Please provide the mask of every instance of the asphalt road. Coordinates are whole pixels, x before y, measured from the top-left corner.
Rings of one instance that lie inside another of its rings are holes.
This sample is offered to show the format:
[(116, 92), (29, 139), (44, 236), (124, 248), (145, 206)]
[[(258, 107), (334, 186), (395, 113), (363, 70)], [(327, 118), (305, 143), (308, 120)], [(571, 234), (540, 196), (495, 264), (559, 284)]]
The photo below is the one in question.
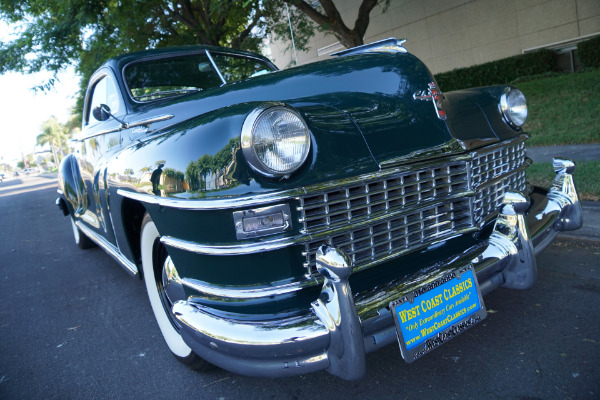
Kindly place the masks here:
[(557, 242), (539, 258), (539, 281), (535, 288), (525, 291), (498, 290), (484, 298), (489, 315), (485, 321), (409, 366), (401, 360), (398, 348), (394, 345), (367, 356), (367, 376), (361, 381), (345, 382), (324, 372), (283, 379), (262, 379), (243, 377), (218, 369), (202, 374), (187, 369), (173, 358), (164, 344), (151, 312), (142, 282), (130, 277), (100, 249), (81, 250), (73, 244), (69, 221), (61, 215), (55, 205), (56, 179), (40, 176), (4, 181), (0, 186), (0, 399), (262, 399), (470, 399), (596, 399), (600, 397), (600, 243), (570, 240)]

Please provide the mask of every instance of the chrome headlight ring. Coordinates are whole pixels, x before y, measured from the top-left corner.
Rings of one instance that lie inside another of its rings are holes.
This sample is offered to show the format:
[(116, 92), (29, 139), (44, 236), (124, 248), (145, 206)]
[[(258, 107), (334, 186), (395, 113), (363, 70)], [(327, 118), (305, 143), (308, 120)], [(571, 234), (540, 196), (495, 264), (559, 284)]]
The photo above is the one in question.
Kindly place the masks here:
[(310, 133), (306, 124), (298, 112), (284, 105), (277, 103), (270, 103), (252, 111), (246, 118), (242, 127), (241, 140), (241, 145), (244, 156), (249, 166), (255, 171), (266, 177), (273, 178), (287, 178), (304, 164), (308, 156), (311, 143)]
[(525, 97), (521, 91), (512, 87), (505, 88), (501, 97), (499, 107), (504, 121), (514, 129), (519, 130), (524, 123), (527, 117), (528, 111)]

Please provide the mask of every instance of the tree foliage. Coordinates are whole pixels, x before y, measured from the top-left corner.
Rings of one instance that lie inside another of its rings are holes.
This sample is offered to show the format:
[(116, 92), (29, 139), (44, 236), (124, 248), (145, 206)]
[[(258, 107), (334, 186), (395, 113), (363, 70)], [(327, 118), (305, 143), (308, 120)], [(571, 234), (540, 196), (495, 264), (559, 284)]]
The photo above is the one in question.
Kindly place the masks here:
[(296, 48), (305, 50), (315, 29), (333, 33), (346, 48), (362, 44), (372, 10), (379, 5), (386, 7), (390, 0), (362, 0), (353, 29), (346, 25), (332, 0), (310, 1), (296, 0), (51, 0), (3, 0), (0, 4), (0, 18), (16, 28), (13, 41), (0, 42), (0, 74), (10, 71), (30, 73), (46, 70), (54, 73), (54, 78), (39, 84), (41, 90), (52, 86), (57, 75), (69, 65), (74, 65), (82, 80), (76, 111), (81, 109), (85, 88), (90, 76), (106, 59), (123, 53), (167, 46), (194, 44), (208, 44), (257, 51), (266, 35), (271, 33), (290, 42), (289, 20), (292, 24)]
[(19, 29), (14, 40), (0, 43), (0, 74), (10, 71), (30, 73), (46, 70), (52, 72), (55, 78), (40, 84), (39, 89), (52, 87), (57, 74), (69, 65), (75, 65), (78, 73), (82, 76), (80, 99), (77, 109), (81, 108), (83, 93), (90, 76), (106, 59), (123, 53), (167, 46), (198, 44), (219, 45), (257, 51), (266, 30), (260, 0), (52, 0), (3, 0), (0, 4), (0, 18)]

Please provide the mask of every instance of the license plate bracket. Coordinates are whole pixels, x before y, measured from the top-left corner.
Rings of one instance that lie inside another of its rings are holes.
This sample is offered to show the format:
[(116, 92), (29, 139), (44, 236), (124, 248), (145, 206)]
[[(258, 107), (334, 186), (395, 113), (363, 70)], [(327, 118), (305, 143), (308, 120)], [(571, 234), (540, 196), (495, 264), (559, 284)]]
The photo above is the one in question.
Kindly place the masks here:
[(475, 272), (471, 265), (453, 270), (434, 281), (415, 287), (406, 295), (390, 303), (390, 309), (394, 317), (399, 345), (403, 359), (409, 363), (414, 361), (484, 319), (487, 314)]

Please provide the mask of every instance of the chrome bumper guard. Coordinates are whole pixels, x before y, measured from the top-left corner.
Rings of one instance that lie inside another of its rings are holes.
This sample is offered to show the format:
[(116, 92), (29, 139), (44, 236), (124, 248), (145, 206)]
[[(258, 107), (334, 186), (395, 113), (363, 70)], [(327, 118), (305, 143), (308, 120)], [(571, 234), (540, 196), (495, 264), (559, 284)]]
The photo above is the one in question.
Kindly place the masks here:
[[(476, 271), (481, 290), (484, 295), (501, 286), (514, 289), (525, 289), (531, 287), (537, 279), (536, 255), (551, 242), (560, 231), (575, 230), (582, 226), (582, 213), (572, 176), (575, 166), (571, 160), (555, 159), (553, 163), (556, 174), (555, 180), (548, 194), (537, 200), (541, 206), (532, 211), (529, 197), (513, 191), (506, 193), (502, 208), (486, 246), (466, 253), (446, 263), (434, 266), (419, 274), (354, 298), (348, 280), (353, 268), (346, 255), (335, 247), (324, 245), (317, 252), (317, 269), (325, 279), (321, 294), (312, 304), (312, 309), (303, 317), (264, 322), (251, 322), (228, 320), (213, 315), (210, 309), (190, 301), (178, 301), (172, 309), (181, 324), (181, 333), (185, 341), (197, 354), (213, 364), (243, 375), (277, 377), (298, 375), (325, 369), (332, 374), (348, 380), (360, 379), (366, 372), (365, 354), (397, 341), (393, 318), (387, 306), (391, 300), (408, 293), (415, 284), (440, 277), (448, 271), (471, 263)], [(534, 217), (541, 227), (532, 235), (527, 224)]]

